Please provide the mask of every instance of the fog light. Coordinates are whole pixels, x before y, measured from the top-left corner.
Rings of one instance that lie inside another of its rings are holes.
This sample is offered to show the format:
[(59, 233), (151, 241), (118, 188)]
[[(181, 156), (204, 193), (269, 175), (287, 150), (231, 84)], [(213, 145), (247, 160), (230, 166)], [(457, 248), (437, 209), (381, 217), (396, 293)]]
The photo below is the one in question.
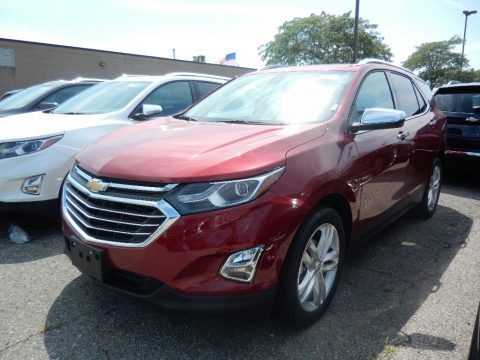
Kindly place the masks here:
[(45, 174), (41, 174), (43, 175), (39, 175), (28, 178), (25, 180), (21, 188), (21, 191), (25, 193), (35, 195), (39, 195), (42, 183), (45, 176)]
[(220, 270), (220, 275), (224, 278), (247, 283), (251, 283), (254, 278), (259, 258), (264, 249), (263, 245), (237, 252), (229, 256)]

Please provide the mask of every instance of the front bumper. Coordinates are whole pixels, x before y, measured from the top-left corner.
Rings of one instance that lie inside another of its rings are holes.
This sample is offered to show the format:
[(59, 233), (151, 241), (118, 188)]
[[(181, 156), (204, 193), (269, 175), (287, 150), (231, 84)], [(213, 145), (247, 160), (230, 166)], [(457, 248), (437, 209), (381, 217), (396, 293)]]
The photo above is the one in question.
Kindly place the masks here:
[(276, 289), (275, 285), (265, 290), (249, 294), (221, 296), (189, 295), (178, 293), (158, 280), (110, 267), (104, 260), (105, 250), (92, 247), (79, 241), (76, 237), (72, 236), (71, 238), (65, 237), (65, 253), (76, 266), (96, 283), (138, 299), (151, 302), (165, 309), (169, 310), (187, 312), (205, 312), (212, 313), (248, 310), (261, 310), (270, 309), (274, 302)]
[[(94, 277), (109, 286), (125, 290), (123, 285), (112, 282), (112, 274), (124, 273), (161, 283), (161, 294), (171, 291), (184, 299), (205, 297), (210, 304), (212, 299), (237, 298), (246, 297), (239, 304), (247, 303), (256, 298), (255, 294), (271, 294), (278, 281), (285, 256), (297, 228), (305, 216), (304, 209), (295, 206), (287, 199), (270, 191), (258, 199), (243, 205), (208, 213), (181, 216), (167, 229), (151, 242), (140, 247), (127, 247), (89, 241), (69, 223), (69, 218), (64, 215), (63, 220), (64, 233), (68, 241), (78, 242), (101, 252), (106, 276), (98, 276), (98, 269), (93, 272)], [(257, 266), (255, 278), (252, 283), (242, 283), (225, 279), (218, 274), (229, 254), (263, 244), (264, 249)], [(83, 268), (74, 263), (83, 273), (92, 274), (88, 266)]]
[(445, 164), (446, 168), (464, 169), (467, 170), (478, 171), (478, 165), (480, 165), (480, 151), (467, 151), (449, 150), (447, 149), (445, 153)]
[[(0, 160), (0, 202), (5, 209), (9, 207), (16, 208), (21, 203), (39, 203), (51, 200), (56, 200), (59, 196), (60, 189), (63, 181), (68, 171), (72, 165), (75, 153), (68, 153), (59, 151), (55, 149), (55, 144), (49, 148), (35, 153), (18, 157), (3, 159)], [(40, 174), (45, 174), (42, 184), (40, 194), (37, 195), (27, 194), (21, 191), (21, 187), (26, 179)]]

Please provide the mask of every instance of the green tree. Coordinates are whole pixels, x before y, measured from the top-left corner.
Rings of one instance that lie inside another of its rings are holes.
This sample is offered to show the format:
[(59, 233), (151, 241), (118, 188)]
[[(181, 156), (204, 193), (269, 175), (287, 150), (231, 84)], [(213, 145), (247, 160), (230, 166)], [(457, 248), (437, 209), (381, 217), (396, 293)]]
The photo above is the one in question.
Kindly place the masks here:
[[(258, 48), (260, 57), (269, 65), (273, 64), (292, 65), (324, 63), (352, 63), (354, 44), (354, 19), (350, 17), (350, 12), (337, 16), (323, 12), (319, 15), (312, 14), (305, 18), (295, 18), (282, 24), (273, 40)], [(359, 41), (358, 58), (378, 58), (383, 60), (390, 61), (392, 54), (390, 48), (383, 42), (383, 38), (377, 30), (377, 25), (371, 24), (366, 20), (359, 18), (359, 24), (358, 35)]]
[[(457, 35), (448, 40), (424, 43), (416, 47), (416, 50), (403, 62), (403, 66), (417, 73), (422, 78), (431, 82), (432, 87), (437, 87), (451, 80), (456, 80), (465, 81), (469, 76), (474, 76), (474, 72), (469, 73), (460, 71), (462, 61), (461, 54), (454, 51), (455, 47), (462, 43), (462, 39)], [(468, 61), (465, 57), (463, 63), (464, 67), (468, 66)]]

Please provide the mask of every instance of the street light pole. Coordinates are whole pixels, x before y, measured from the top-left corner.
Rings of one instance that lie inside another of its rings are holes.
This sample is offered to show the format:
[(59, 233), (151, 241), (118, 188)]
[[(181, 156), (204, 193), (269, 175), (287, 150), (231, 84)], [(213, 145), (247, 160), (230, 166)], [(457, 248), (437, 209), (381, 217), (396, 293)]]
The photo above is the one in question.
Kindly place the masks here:
[(463, 13), (465, 16), (465, 22), (464, 31), (462, 48), (461, 61), (461, 69), (459, 70), (463, 70), (464, 55), (464, 51), (466, 35), (467, 24), (468, 16), (473, 15), (471, 14), (476, 14), (477, 12), (476, 10), (472, 11), (465, 10)]
[(355, 64), (357, 62), (358, 50), (358, 32), (359, 12), (359, 1), (361, 0), (356, 0), (355, 15), (354, 34), (354, 44), (353, 61), (351, 61)]

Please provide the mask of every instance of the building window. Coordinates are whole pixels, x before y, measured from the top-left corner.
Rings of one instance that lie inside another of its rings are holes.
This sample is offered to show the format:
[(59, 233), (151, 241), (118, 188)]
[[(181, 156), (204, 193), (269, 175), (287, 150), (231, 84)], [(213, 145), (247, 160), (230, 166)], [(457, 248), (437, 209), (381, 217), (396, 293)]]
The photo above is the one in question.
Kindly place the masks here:
[(0, 67), (8, 67), (15, 68), (15, 62), (14, 53), (12, 49), (6, 49), (0, 48)]

